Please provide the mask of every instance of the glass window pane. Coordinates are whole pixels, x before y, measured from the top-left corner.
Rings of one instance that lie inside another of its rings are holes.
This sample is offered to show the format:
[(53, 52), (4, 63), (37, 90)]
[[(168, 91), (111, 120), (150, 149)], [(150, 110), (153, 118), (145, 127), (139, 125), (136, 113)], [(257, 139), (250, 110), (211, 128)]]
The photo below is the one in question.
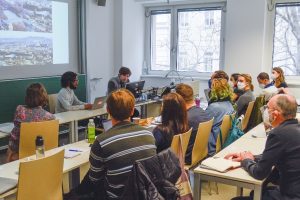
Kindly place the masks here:
[(273, 43), (274, 44), (273, 57), (273, 67), (281, 67), (284, 71), (286, 75), (300, 75), (300, 5), (296, 4), (292, 5), (293, 4), (286, 5), (284, 6), (280, 4), (276, 6), (276, 10), (275, 27)]
[(211, 72), (219, 69), (220, 55), (220, 48), (221, 26), (221, 10), (183, 10), (178, 13), (178, 42), (177, 65), (177, 71), (188, 71), (207, 72)]
[(170, 52), (171, 30), (171, 14), (169, 13), (165, 13), (163, 14), (155, 14), (151, 15), (151, 70), (170, 70)]

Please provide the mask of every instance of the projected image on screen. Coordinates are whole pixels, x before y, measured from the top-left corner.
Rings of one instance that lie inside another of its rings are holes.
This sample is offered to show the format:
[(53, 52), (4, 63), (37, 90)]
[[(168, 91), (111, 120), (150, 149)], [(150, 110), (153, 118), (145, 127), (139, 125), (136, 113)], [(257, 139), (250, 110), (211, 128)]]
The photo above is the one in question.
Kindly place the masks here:
[[(44, 0), (0, 0), (0, 66), (11, 66), (34, 65), (60, 64), (69, 63), (68, 34), (68, 7), (66, 3)], [(54, 16), (55, 13), (58, 16)]]

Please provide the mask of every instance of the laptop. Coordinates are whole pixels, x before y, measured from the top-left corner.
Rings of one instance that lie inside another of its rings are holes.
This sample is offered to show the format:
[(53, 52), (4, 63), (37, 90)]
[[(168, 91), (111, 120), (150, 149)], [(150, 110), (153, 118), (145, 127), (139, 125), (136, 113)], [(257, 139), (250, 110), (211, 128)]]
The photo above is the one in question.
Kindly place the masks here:
[(106, 98), (108, 97), (104, 96), (103, 97), (99, 97), (95, 98), (92, 108), (92, 110), (103, 108), (106, 102)]

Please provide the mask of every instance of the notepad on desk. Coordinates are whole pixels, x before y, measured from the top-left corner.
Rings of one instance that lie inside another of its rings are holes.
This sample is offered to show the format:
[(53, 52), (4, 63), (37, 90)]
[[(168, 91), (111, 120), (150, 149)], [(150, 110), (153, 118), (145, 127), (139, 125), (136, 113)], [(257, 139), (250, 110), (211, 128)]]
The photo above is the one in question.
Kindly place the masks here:
[(206, 159), (201, 163), (200, 167), (214, 170), (220, 172), (224, 173), (225, 172), (231, 169), (237, 168), (241, 166), (239, 162), (234, 161), (222, 158), (211, 157)]
[(82, 153), (88, 150), (80, 148), (67, 148), (66, 150), (65, 148), (64, 158), (68, 159), (71, 158), (78, 156)]
[(18, 181), (14, 179), (4, 178), (5, 177), (0, 177), (0, 194), (1, 194), (5, 193), (14, 188), (17, 186)]

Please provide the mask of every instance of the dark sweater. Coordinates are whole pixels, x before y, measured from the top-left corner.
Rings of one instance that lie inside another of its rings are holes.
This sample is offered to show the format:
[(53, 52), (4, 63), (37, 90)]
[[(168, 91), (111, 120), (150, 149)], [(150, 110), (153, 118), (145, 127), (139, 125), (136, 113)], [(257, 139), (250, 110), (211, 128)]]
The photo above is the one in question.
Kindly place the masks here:
[(194, 106), (187, 110), (188, 114), (188, 121), (189, 127), (193, 127), (192, 132), (190, 137), (188, 146), (186, 152), (185, 159), (185, 163), (187, 164), (191, 164), (192, 151), (194, 144), (195, 140), (198, 130), (199, 123), (206, 122), (204, 121), (208, 121), (211, 119), (202, 108)]
[(249, 159), (242, 160), (242, 167), (252, 176), (257, 179), (263, 179), (267, 177), (270, 173), (274, 165), (279, 170), (280, 178), (280, 190), (281, 194), (284, 198), (281, 199), (300, 199), (300, 126), (296, 118), (291, 120), (287, 120), (271, 131), (267, 139), (266, 145), (262, 155), (260, 159), (256, 162)]
[(134, 162), (137, 160), (148, 158), (156, 154), (156, 148), (154, 138), (151, 132), (148, 131), (142, 127), (128, 122), (121, 122), (110, 129), (105, 133), (98, 136), (91, 148), (90, 161), (91, 166), (89, 172), (89, 179), (96, 185), (102, 185), (98, 182), (103, 182), (105, 188), (99, 188), (99, 190), (105, 190), (106, 192), (107, 199), (114, 199), (121, 196), (124, 192), (126, 185), (128, 181), (128, 177), (132, 169)]
[(153, 131), (153, 135), (155, 139), (155, 143), (157, 148), (157, 153), (161, 152), (161, 151), (165, 150), (171, 146), (171, 144), (174, 134), (173, 132), (166, 132), (162, 131), (159, 127), (155, 127)]
[(249, 103), (250, 102), (255, 100), (255, 98), (252, 91), (251, 90), (247, 90), (243, 95), (241, 95), (236, 103), (237, 105), (237, 110), (238, 116), (242, 116), (240, 115), (245, 114)]

